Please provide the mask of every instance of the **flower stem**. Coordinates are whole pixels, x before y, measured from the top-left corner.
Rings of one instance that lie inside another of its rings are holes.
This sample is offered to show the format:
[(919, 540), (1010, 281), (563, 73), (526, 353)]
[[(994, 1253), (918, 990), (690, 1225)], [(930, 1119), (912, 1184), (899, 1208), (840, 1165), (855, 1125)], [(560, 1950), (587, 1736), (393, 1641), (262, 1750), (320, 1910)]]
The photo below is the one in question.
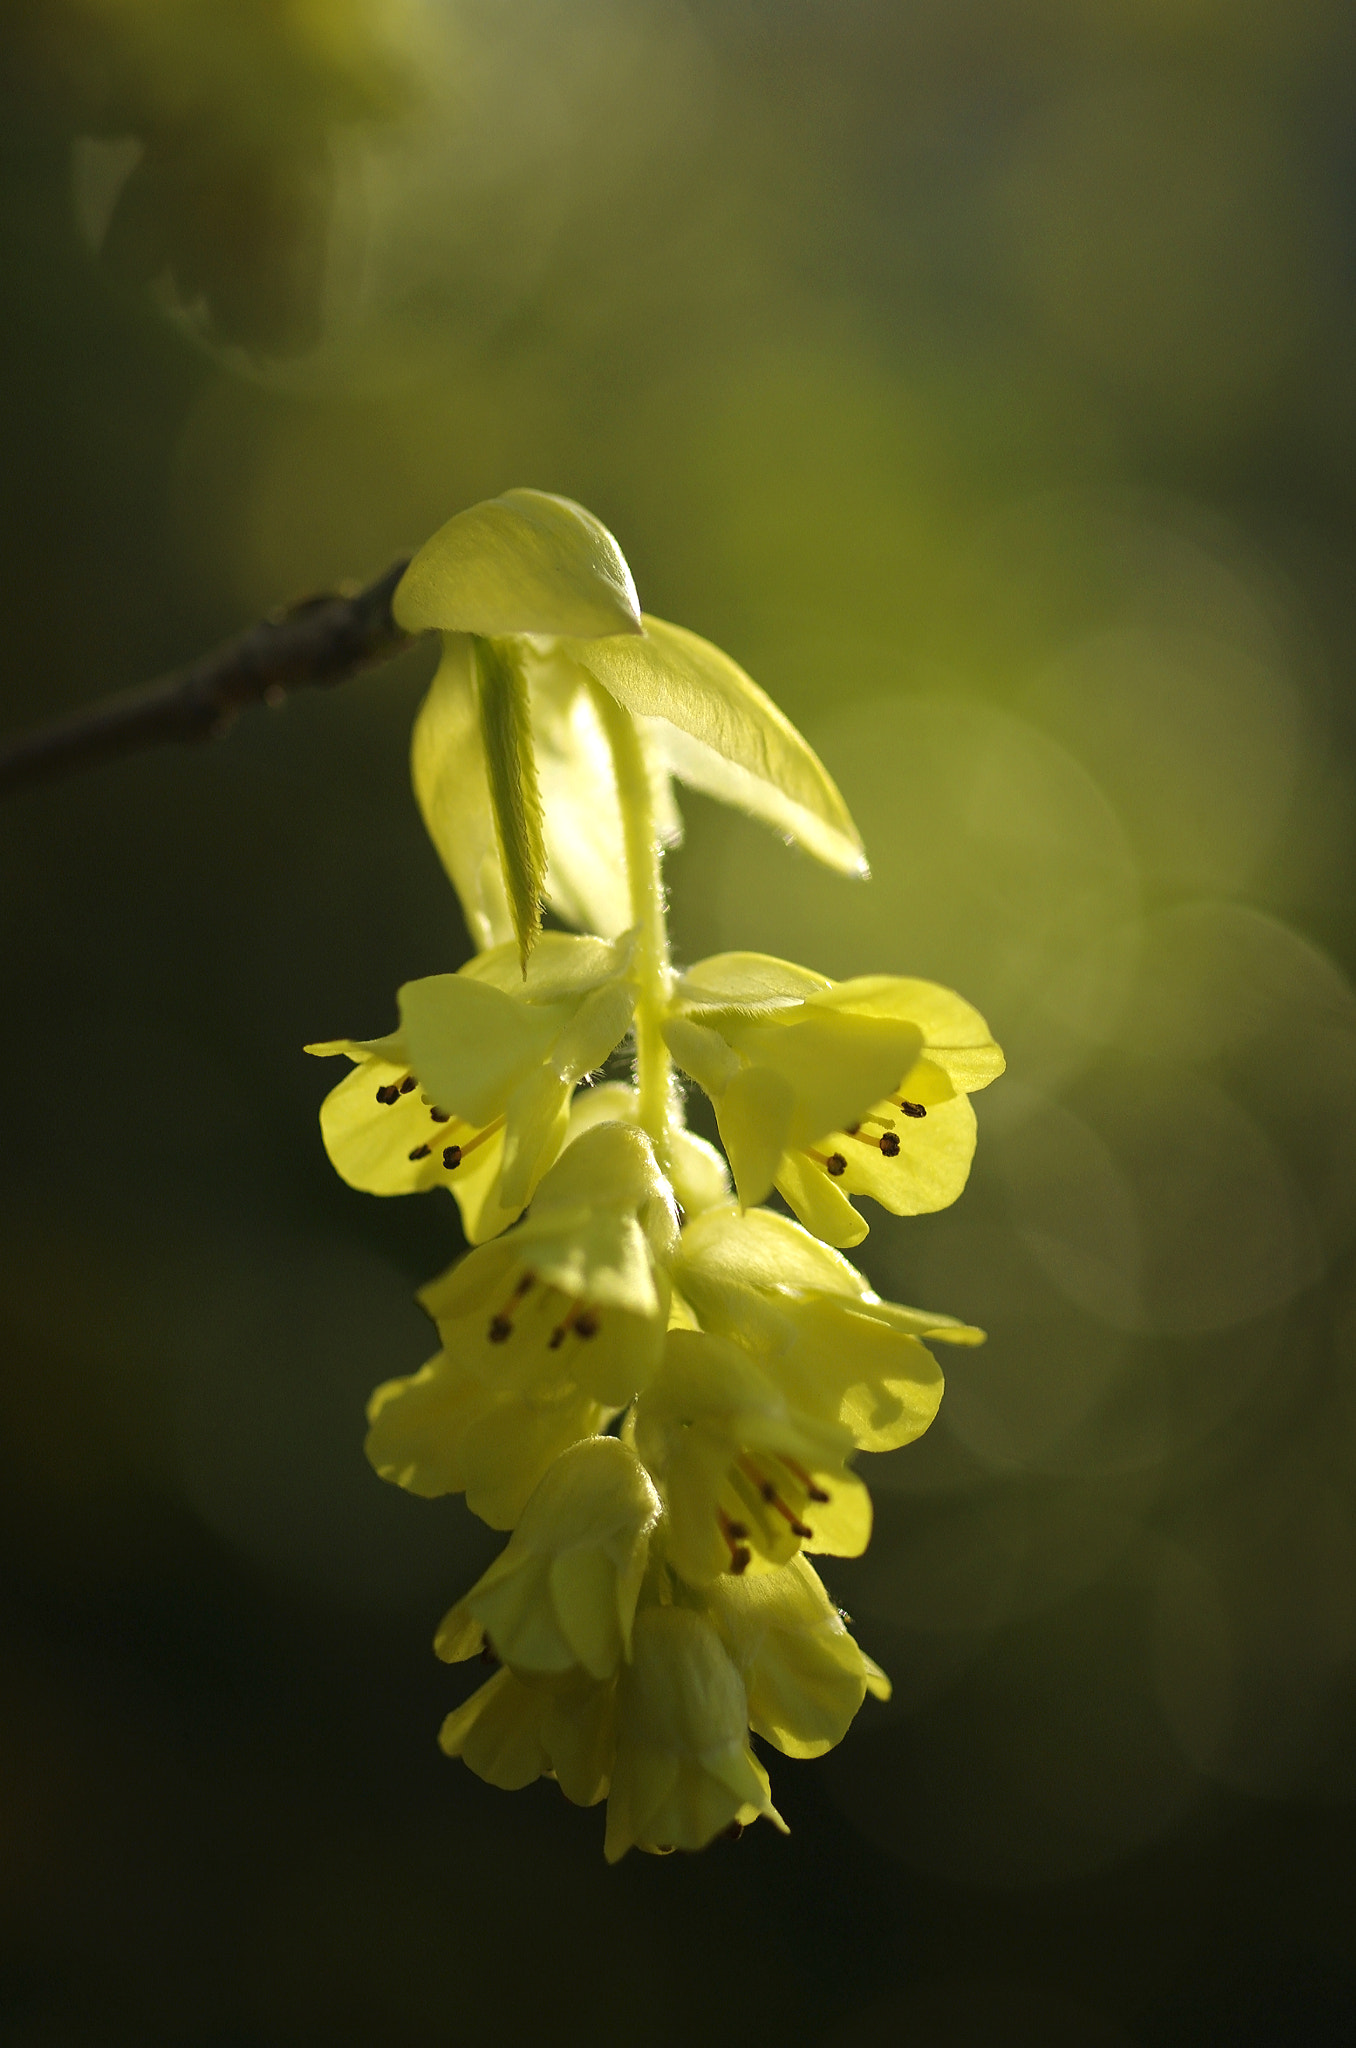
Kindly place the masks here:
[(639, 1122), (653, 1143), (662, 1168), (670, 1164), (672, 1107), (671, 1062), (661, 1028), (669, 994), (669, 949), (662, 874), (662, 850), (656, 825), (651, 775), (637, 727), (630, 713), (600, 685), (591, 686), (596, 709), (611, 751), (622, 819), (632, 921), (639, 929), (636, 962), (638, 993), (635, 1017)]

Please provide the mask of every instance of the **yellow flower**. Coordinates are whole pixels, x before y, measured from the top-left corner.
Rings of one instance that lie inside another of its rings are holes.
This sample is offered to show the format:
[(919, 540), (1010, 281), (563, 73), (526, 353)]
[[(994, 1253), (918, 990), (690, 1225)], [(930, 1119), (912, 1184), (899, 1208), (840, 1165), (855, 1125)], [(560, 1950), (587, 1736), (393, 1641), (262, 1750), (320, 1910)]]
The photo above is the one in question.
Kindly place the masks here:
[(564, 1142), (571, 1092), (582, 1076), (602, 1063), (628, 1030), (635, 996), (626, 976), (632, 949), (629, 936), (612, 943), (554, 933), (544, 935), (523, 976), (513, 946), (500, 946), (468, 962), (459, 972), (408, 983), (399, 991), (400, 1029), (381, 1040), (335, 1040), (305, 1048), (316, 1055), (344, 1053), (357, 1064), (321, 1106), (321, 1130), (330, 1159), (349, 1185), (382, 1196), (446, 1186), (457, 1196), (468, 1240), (476, 1245), (496, 1235), (518, 1215)]
[(635, 1447), (660, 1486), (668, 1511), (667, 1552), (680, 1576), (696, 1586), (724, 1572), (786, 1563), (800, 1548), (854, 1557), (865, 1549), (872, 1526), (868, 1491), (843, 1462), (853, 1447), (851, 1432), (839, 1424), (796, 1412), (774, 1380), (738, 1347), (710, 1334), (677, 1328), (668, 1334), (663, 1365), (637, 1403), (633, 1423)]
[(623, 1667), (617, 1683), (617, 1735), (608, 1806), (605, 1854), (614, 1863), (633, 1845), (652, 1852), (702, 1848), (718, 1834), (764, 1816), (785, 1833), (785, 1825), (773, 1807), (766, 1773), (754, 1758), (747, 1742), (747, 1706), (743, 1682), (709, 1621), (691, 1610), (673, 1606), (645, 1608), (636, 1618), (633, 1663)]
[(581, 1806), (595, 1805), (608, 1792), (615, 1740), (615, 1684), (601, 1684), (575, 1673), (563, 1679), (526, 1681), (504, 1668), (445, 1719), (439, 1737), (440, 1746), (449, 1757), (461, 1757), (478, 1776), (500, 1789), (518, 1790), (545, 1774), (555, 1776), (567, 1798)]
[(378, 1387), (369, 1408), (368, 1456), (381, 1475), (422, 1496), (464, 1490), (472, 1510), (495, 1527), (512, 1527), (550, 1462), (578, 1438), (595, 1434), (648, 1381), (660, 1358), (670, 1293), (667, 1270), (677, 1239), (671, 1195), (643, 1132), (611, 1122), (583, 1132), (542, 1180), (529, 1217), (492, 1244), (481, 1246), (420, 1292), (421, 1302), (437, 1323), (444, 1350), (419, 1373)]
[(727, 1574), (705, 1589), (705, 1609), (746, 1685), (750, 1728), (790, 1757), (819, 1757), (842, 1739), (868, 1691), (881, 1700), (890, 1698), (891, 1684), (879, 1667), (861, 1651), (807, 1559), (798, 1556), (782, 1569), (736, 1577)]
[(700, 962), (681, 979), (665, 1034), (674, 1057), (711, 1097), (742, 1203), (753, 1207), (775, 1187), (806, 1226), (830, 1245), (851, 1246), (866, 1236), (868, 1226), (846, 1196), (868, 1193), (894, 1214), (926, 1213), (953, 1202), (965, 1185), (975, 1145), (975, 1120), (968, 1096), (1003, 1072), (1003, 1057), (980, 1014), (952, 992), (932, 983), (890, 976), (861, 977), (838, 984), (798, 966), (758, 954), (731, 953)]
[(865, 873), (860, 838), (833, 782), (803, 738), (737, 664), (699, 636), (641, 613), (630, 571), (612, 534), (581, 506), (549, 494), (517, 488), (456, 515), (418, 551), (395, 597), (395, 616), (408, 631), (441, 630), (443, 662), (415, 724), (412, 775), (427, 828), (460, 895), (478, 946), (515, 938), (530, 951), (542, 893), (561, 917), (610, 937), (631, 923), (620, 800), (598, 691), (637, 719), (661, 837), (671, 844), (681, 830), (669, 789), (670, 775), (747, 810), (839, 871)]
[(532, 1494), (506, 1549), (459, 1604), (445, 1617), (434, 1643), (437, 1654), (447, 1662), (462, 1661), (489, 1646), (497, 1657), (520, 1674), (552, 1675), (581, 1666), (593, 1679), (607, 1679), (630, 1652), (634, 1613), (660, 1511), (659, 1495), (633, 1451), (612, 1437), (593, 1437), (574, 1445), (552, 1464)]
[(918, 1437), (936, 1416), (943, 1390), (942, 1374), (923, 1339), (970, 1346), (982, 1342), (984, 1333), (947, 1315), (912, 1309), (881, 1300), (851, 1263), (792, 1221), (764, 1208), (742, 1211), (728, 1203), (691, 1220), (682, 1231), (673, 1285), (702, 1328), (747, 1349), (799, 1413), (845, 1425), (859, 1450), (890, 1451)]

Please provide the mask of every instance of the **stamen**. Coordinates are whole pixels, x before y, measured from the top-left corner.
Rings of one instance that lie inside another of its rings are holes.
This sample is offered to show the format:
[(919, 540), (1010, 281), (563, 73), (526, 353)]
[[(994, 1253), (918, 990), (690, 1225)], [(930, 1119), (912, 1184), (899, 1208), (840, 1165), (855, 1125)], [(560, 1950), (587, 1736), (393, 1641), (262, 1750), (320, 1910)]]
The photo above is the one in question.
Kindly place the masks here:
[(429, 1156), (432, 1148), (428, 1143), (423, 1143), (412, 1149), (408, 1156), (411, 1162), (417, 1161)]
[(925, 1118), (928, 1111), (924, 1105), (900, 1098), (892, 1098), (906, 1115), (912, 1118)]
[(451, 1145), (443, 1150), (443, 1166), (451, 1172), (461, 1164), (465, 1157), (491, 1138), (505, 1125), (506, 1117), (501, 1115), (461, 1145)]
[(435, 1122), (444, 1123), (450, 1120), (450, 1113), (444, 1111), (436, 1107), (430, 1107), (430, 1113), (431, 1119)]
[(388, 1106), (397, 1101), (400, 1093), (399, 1084), (386, 1084), (376, 1089), (376, 1099), (378, 1103)]
[(900, 1140), (897, 1134), (891, 1130), (882, 1133), (879, 1143), (879, 1148), (882, 1154), (888, 1158), (897, 1157), (900, 1151)]
[(494, 1316), (489, 1323), (487, 1332), (488, 1340), (492, 1343), (503, 1343), (511, 1336), (513, 1328), (512, 1320), (501, 1313)]
[(846, 1169), (846, 1158), (838, 1152), (826, 1155), (807, 1148), (806, 1155), (812, 1162), (821, 1167), (832, 1176), (840, 1176)]
[(748, 1529), (744, 1524), (734, 1521), (718, 1507), (716, 1511), (719, 1526), (730, 1553), (730, 1571), (736, 1575), (743, 1574), (751, 1561), (751, 1551), (747, 1545)]
[(581, 1339), (590, 1339), (596, 1335), (599, 1327), (599, 1318), (596, 1312), (590, 1310), (576, 1316), (573, 1324), (574, 1334)]
[(413, 1091), (418, 1085), (415, 1077), (411, 1074), (407, 1074), (399, 1084), (398, 1089), (399, 1094), (404, 1095)]
[(830, 1499), (830, 1494), (816, 1485), (807, 1470), (796, 1461), (783, 1454), (780, 1462), (804, 1488), (809, 1499), (816, 1502), (825, 1503)]

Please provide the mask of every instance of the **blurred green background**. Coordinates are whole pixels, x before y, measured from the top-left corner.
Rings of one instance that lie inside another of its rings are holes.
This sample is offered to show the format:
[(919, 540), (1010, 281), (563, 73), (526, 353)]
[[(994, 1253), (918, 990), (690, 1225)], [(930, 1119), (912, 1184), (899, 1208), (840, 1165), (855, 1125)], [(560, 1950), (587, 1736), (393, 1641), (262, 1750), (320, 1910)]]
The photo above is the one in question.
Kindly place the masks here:
[(327, 1080), (303, 1040), (389, 1029), (398, 981), (458, 964), (468, 942), (408, 797), (405, 742), (432, 652), (245, 722), (221, 747), (124, 763), (5, 806), (3, 952), (14, 1028), (4, 1147), (0, 2039), (19, 2048), (525, 2041), (1013, 2044), (1344, 2043), (1356, 2037), (1353, 1652), (1356, 1647), (1356, 909), (1356, 578), (1356, 27), (1338, 0), (193, 0), (11, 0), (0, 87), (5, 723), (15, 728), (157, 672), (305, 590), (374, 573), (470, 501), (522, 482), (578, 496), (619, 534), (647, 604), (739, 656), (820, 748), (865, 831), (876, 879), (853, 887), (696, 798), (671, 876), (680, 955), (751, 945), (842, 975), (884, 969), (941, 978), (981, 1006), (1010, 1055), (962, 1202), (939, 1218), (874, 1221), (861, 1261), (883, 1292), (983, 1322), (989, 1347), (953, 1357), (940, 1421), (918, 1446), (867, 1465), (879, 1522), (869, 1555), (826, 1576), (898, 1688), (825, 1763), (772, 1765), (790, 1841), (759, 1829), (700, 1858), (602, 1864), (600, 1823), (545, 1786), (503, 1796), (438, 1755), (434, 1732), (467, 1683), (430, 1656), (435, 1620), (499, 1546), (456, 1502), (418, 1503), (378, 1484), (360, 1455), (365, 1393), (426, 1354), (412, 1289), (456, 1250), (452, 1203), (363, 1199), (330, 1173), (314, 1120)]

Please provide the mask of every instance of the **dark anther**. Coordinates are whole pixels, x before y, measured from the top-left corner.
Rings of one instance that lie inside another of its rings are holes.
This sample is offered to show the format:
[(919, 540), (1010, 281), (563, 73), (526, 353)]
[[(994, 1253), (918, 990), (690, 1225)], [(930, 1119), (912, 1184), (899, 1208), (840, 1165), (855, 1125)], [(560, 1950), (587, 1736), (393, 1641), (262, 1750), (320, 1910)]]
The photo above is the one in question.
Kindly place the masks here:
[(760, 1490), (763, 1501), (768, 1504), (774, 1504), (778, 1498), (776, 1486), (769, 1480), (765, 1480), (761, 1483)]
[(803, 1540), (807, 1540), (813, 1537), (813, 1530), (801, 1520), (795, 1518), (789, 1525), (792, 1533), (797, 1537)]
[(924, 1105), (912, 1101), (902, 1100), (899, 1105), (905, 1114), (913, 1118), (923, 1118), (928, 1114)]
[(884, 1156), (891, 1158), (898, 1156), (900, 1149), (900, 1141), (898, 1135), (892, 1131), (885, 1131), (879, 1141), (879, 1149)]
[(739, 1840), (744, 1830), (744, 1824), (736, 1819), (730, 1823), (722, 1832), (721, 1838), (726, 1840), (735, 1841)]
[(431, 1149), (430, 1144), (424, 1143), (412, 1149), (408, 1155), (411, 1162), (422, 1159), (430, 1155)]
[(855, 1123), (845, 1127), (845, 1134), (854, 1137), (860, 1132), (860, 1123)]
[(552, 1332), (548, 1342), (548, 1349), (553, 1350), (559, 1349), (563, 1342), (566, 1334), (566, 1329), (564, 1325), (558, 1325)]
[(732, 1521), (727, 1524), (725, 1533), (736, 1543), (746, 1541), (749, 1535), (749, 1530), (743, 1523)]
[(831, 1497), (827, 1491), (812, 1483), (807, 1489), (807, 1496), (809, 1500), (819, 1503), (827, 1503)]
[(597, 1315), (590, 1311), (585, 1311), (575, 1319), (573, 1326), (575, 1335), (586, 1340), (596, 1336), (599, 1325), (599, 1321)]
[(529, 1292), (534, 1283), (534, 1276), (530, 1273), (526, 1273), (519, 1280), (514, 1290), (515, 1298), (520, 1299)]
[(418, 1085), (415, 1077), (411, 1074), (407, 1074), (399, 1084), (398, 1092), (403, 1095), (412, 1092)]
[(432, 1120), (439, 1123), (444, 1123), (450, 1119), (450, 1113), (443, 1111), (436, 1107), (430, 1107), (430, 1115)]
[(829, 1156), (826, 1162), (826, 1170), (832, 1176), (836, 1177), (844, 1173), (846, 1169), (846, 1158), (841, 1154), (836, 1152)]
[(752, 1552), (747, 1546), (741, 1545), (732, 1552), (730, 1570), (735, 1575), (742, 1575), (747, 1569), (751, 1561)]
[(505, 1342), (512, 1333), (513, 1325), (508, 1318), (497, 1313), (490, 1321), (487, 1333), (489, 1341), (496, 1344)]
[(376, 1092), (376, 1100), (383, 1105), (390, 1105), (397, 1101), (400, 1091), (398, 1084), (387, 1084), (378, 1088)]
[(455, 1170), (460, 1164), (462, 1159), (462, 1148), (455, 1144), (444, 1148), (442, 1155), (442, 1162), (445, 1169), (449, 1171)]

